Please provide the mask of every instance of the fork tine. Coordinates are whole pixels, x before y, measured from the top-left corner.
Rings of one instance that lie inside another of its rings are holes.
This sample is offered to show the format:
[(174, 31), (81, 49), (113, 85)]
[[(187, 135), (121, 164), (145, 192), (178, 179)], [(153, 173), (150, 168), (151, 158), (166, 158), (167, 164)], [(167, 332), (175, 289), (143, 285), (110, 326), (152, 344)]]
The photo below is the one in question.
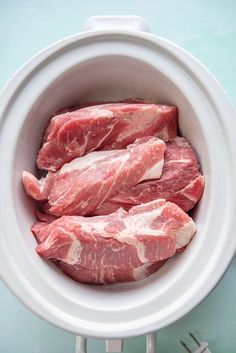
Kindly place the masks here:
[(184, 348), (185, 348), (188, 353), (192, 353), (192, 352), (189, 347), (188, 347), (184, 341), (180, 340), (180, 342)]
[(193, 334), (194, 333), (189, 332), (189, 336), (193, 339), (198, 346), (199, 348), (201, 345), (201, 344), (198, 340)]

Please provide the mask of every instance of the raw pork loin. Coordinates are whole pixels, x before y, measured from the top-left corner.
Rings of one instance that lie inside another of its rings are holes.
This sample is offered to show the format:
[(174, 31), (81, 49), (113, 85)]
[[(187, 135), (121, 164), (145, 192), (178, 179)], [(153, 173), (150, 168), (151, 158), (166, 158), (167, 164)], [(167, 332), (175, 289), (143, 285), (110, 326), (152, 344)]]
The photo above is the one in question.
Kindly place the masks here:
[(167, 147), (165, 153), (163, 172), (161, 178), (153, 176), (153, 180), (146, 180), (136, 185), (128, 191), (120, 192), (109, 200), (105, 202), (96, 210), (95, 215), (112, 213), (120, 207), (124, 207), (128, 211), (132, 206), (144, 203), (160, 198), (162, 198), (175, 203), (185, 211), (189, 211), (198, 202), (202, 195), (204, 187), (204, 177), (200, 174), (198, 161), (194, 151), (186, 139), (182, 137), (176, 137), (175, 139), (167, 143)]
[(47, 259), (53, 259), (65, 273), (77, 281), (88, 283), (103, 284), (136, 280), (144, 278), (157, 270), (166, 259), (174, 255), (176, 251), (189, 243), (196, 231), (196, 226), (191, 218), (175, 204), (160, 199), (152, 202), (134, 207), (128, 212), (121, 209), (110, 215), (86, 218), (79, 216), (64, 216), (50, 223), (51, 219), (41, 222), (37, 222), (32, 226), (32, 230), (40, 243), (36, 249), (39, 255)]
[(47, 212), (56, 216), (67, 215), (88, 215), (95, 211), (105, 200), (110, 198), (120, 190), (127, 190), (131, 188), (141, 180), (150, 179), (154, 176), (159, 177), (161, 176), (164, 159), (165, 143), (161, 140), (155, 137), (145, 137), (137, 140), (125, 150), (93, 152), (85, 156), (76, 159), (69, 163), (64, 165), (57, 173), (49, 172), (47, 176), (38, 181), (33, 175), (27, 172), (23, 172), (23, 181), (26, 192), (36, 200), (43, 200), (48, 199)]
[(177, 107), (171, 106), (154, 104), (134, 103), (112, 103), (92, 106), (60, 114), (52, 118), (51, 121), (44, 134), (43, 143), (37, 158), (37, 164), (40, 169), (45, 169), (55, 171), (75, 158), (97, 149), (102, 150), (119, 149), (127, 146), (138, 138), (146, 136), (155, 136), (167, 141), (176, 136), (177, 130)]

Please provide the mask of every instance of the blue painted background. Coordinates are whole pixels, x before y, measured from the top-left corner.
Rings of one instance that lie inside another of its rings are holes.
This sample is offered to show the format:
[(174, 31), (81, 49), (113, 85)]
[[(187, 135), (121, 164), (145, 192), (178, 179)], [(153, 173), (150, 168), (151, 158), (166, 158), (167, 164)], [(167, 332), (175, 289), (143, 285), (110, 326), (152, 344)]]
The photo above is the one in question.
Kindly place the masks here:
[[(188, 50), (206, 65), (224, 87), (232, 102), (236, 107), (236, 1), (232, 0), (201, 0), (197, 1), (185, 0), (145, 0), (119, 0), (82, 1), (78, 0), (52, 0), (48, 1), (44, 0), (0, 0), (0, 89), (14, 72), (34, 54), (48, 45), (57, 40), (82, 30), (84, 22), (90, 15), (126, 15), (133, 14), (143, 16), (148, 22), (151, 31), (176, 43)], [(192, 330), (200, 339), (208, 341), (212, 352), (217, 353), (236, 353), (236, 338), (235, 334), (236, 322), (236, 260), (234, 259), (226, 275), (217, 287), (202, 304), (184, 318), (176, 323), (158, 333), (158, 353), (179, 353), (184, 351), (178, 342), (181, 338), (188, 340), (187, 333)], [(0, 282), (0, 353), (71, 353), (75, 351), (75, 339), (73, 335), (50, 325), (34, 315), (13, 297), (4, 284)], [(144, 337), (125, 340), (124, 353), (140, 353), (145, 351), (145, 344)], [(90, 339), (89, 344), (89, 353), (100, 353), (105, 351), (104, 343), (100, 340)]]

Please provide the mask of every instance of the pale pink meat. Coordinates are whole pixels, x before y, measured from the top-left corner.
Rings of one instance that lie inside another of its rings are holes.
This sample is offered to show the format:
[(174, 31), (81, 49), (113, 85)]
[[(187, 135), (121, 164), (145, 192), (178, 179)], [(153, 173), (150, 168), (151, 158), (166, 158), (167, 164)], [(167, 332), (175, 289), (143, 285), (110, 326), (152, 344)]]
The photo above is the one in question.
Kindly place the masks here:
[(124, 192), (120, 192), (109, 200), (105, 201), (95, 212), (95, 215), (103, 214), (108, 214), (122, 207), (127, 210), (136, 205), (149, 202), (158, 198), (162, 198), (175, 203), (185, 211), (189, 211), (198, 202), (202, 195), (204, 187), (204, 177), (200, 174), (198, 161), (194, 151), (186, 139), (182, 137), (176, 137), (175, 139), (167, 143), (167, 147), (165, 152), (164, 165), (162, 176), (158, 179), (148, 180), (143, 181), (132, 187), (131, 189)]
[(43, 143), (37, 158), (37, 164), (40, 169), (45, 169), (55, 171), (75, 158), (97, 149), (101, 150), (116, 149), (124, 148), (138, 138), (151, 135), (162, 138), (165, 142), (175, 137), (177, 132), (177, 107), (171, 106), (154, 104), (134, 103), (110, 103), (93, 106), (89, 106), (84, 108), (63, 113), (53, 117), (45, 131), (43, 139)]
[[(142, 180), (149, 179), (153, 177), (160, 177), (162, 170), (164, 158), (165, 144), (163, 141), (155, 137), (146, 137), (137, 140), (125, 150), (94, 152), (74, 160), (68, 164), (64, 165), (58, 172), (48, 174), (50, 179), (47, 183), (47, 177), (38, 181), (35, 177), (25, 171), (23, 174), (23, 182), (26, 192), (32, 197), (38, 200), (48, 200), (47, 206), (47, 212), (56, 216), (67, 215), (88, 215), (95, 211), (105, 200), (110, 198), (120, 190), (128, 190)], [(52, 188), (47, 188), (49, 183)]]
[[(53, 261), (66, 275), (79, 282), (86, 283), (101, 284), (98, 280), (103, 274), (105, 283), (111, 283), (110, 276), (111, 272), (114, 282), (126, 282), (133, 281), (133, 268), (126, 269), (125, 273), (119, 269), (112, 268), (110, 272), (103, 272), (102, 268), (91, 269), (87, 269), (79, 266), (71, 265), (62, 261)], [(39, 244), (43, 242), (47, 238), (48, 234), (45, 230), (49, 223), (53, 222), (56, 218), (56, 217), (36, 211), (36, 216), (38, 220), (32, 225), (31, 230)], [(140, 280), (156, 272), (167, 260), (163, 260), (155, 263), (147, 264), (143, 265), (143, 270), (136, 271), (136, 280)]]
[(22, 181), (24, 186), (25, 192), (33, 198), (38, 201), (47, 199), (47, 198), (50, 193), (55, 175), (55, 173), (49, 171), (46, 177), (42, 177), (42, 178), (38, 180), (34, 175), (26, 171), (23, 171), (22, 176)]
[[(155, 273), (167, 260), (163, 260), (152, 264), (145, 264), (140, 266), (136, 271), (131, 267), (128, 268), (124, 266), (124, 271), (120, 266), (116, 268), (114, 266), (110, 269), (106, 268), (105, 272), (100, 266), (94, 269), (83, 268), (79, 266), (71, 265), (62, 261), (58, 261), (57, 266), (68, 276), (74, 280), (78, 282), (89, 284), (109, 284), (123, 282), (129, 282), (141, 280)], [(134, 279), (134, 272), (136, 277)]]
[(136, 280), (144, 278), (157, 270), (164, 260), (174, 255), (177, 250), (182, 248), (190, 242), (196, 231), (196, 227), (192, 219), (176, 205), (162, 200), (157, 200), (149, 203), (133, 207), (128, 213), (121, 209), (110, 215), (85, 218), (80, 216), (64, 216), (48, 224), (43, 222), (37, 222), (33, 225), (32, 230), (40, 243), (36, 249), (39, 255), (46, 259), (51, 259), (57, 262), (63, 271), (71, 277), (79, 282), (102, 284)]

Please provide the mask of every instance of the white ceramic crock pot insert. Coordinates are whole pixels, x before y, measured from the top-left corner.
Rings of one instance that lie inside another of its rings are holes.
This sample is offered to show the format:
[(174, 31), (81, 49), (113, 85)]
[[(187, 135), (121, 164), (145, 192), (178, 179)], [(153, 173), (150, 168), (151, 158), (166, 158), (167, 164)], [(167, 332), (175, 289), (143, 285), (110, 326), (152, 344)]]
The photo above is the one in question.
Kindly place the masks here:
[[(2, 92), (0, 105), (1, 127), (0, 136), (1, 194), (0, 215), (0, 269), (3, 280), (19, 299), (33, 311), (55, 325), (81, 335), (101, 337), (126, 337), (154, 331), (174, 322), (192, 309), (211, 291), (225, 271), (234, 253), (236, 242), (235, 231), (235, 197), (234, 193), (236, 157), (234, 151), (236, 124), (235, 114), (222, 89), (206, 69), (195, 59), (176, 45), (154, 35), (136, 30), (145, 29), (137, 18), (127, 20), (134, 27), (129, 30), (122, 26), (122, 19), (118, 19), (119, 29), (100, 29), (102, 21), (96, 18), (88, 22), (89, 31), (72, 36), (54, 44), (38, 54), (17, 72)], [(157, 273), (141, 282), (106, 286), (92, 286), (76, 283), (64, 275), (53, 265), (41, 259), (34, 251), (36, 243), (29, 229), (34, 219), (33, 211), (34, 203), (24, 194), (21, 183), (21, 174), (24, 169), (35, 173), (35, 157), (39, 147), (43, 129), (51, 113), (62, 107), (84, 101), (127, 98), (136, 97), (153, 99), (157, 102), (175, 104), (179, 107), (179, 122), (181, 134), (190, 140), (197, 152), (206, 181), (204, 196), (193, 214), (198, 228), (197, 234), (184, 253), (167, 262)]]

